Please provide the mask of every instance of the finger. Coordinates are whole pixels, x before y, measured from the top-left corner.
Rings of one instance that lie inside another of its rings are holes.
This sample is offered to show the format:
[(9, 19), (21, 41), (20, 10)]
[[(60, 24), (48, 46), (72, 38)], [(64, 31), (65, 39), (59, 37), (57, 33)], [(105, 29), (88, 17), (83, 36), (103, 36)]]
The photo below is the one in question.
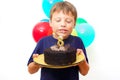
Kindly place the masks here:
[(81, 49), (77, 49), (77, 54), (80, 55), (82, 51)]
[(33, 56), (31, 57), (35, 58), (39, 56), (39, 54), (33, 54)]

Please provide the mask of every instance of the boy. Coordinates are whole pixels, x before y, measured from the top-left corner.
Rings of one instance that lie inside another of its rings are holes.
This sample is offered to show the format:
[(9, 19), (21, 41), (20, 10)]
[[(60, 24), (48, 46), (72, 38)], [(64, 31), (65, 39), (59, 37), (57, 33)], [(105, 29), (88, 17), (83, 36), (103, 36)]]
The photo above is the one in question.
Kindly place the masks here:
[[(75, 26), (77, 16), (77, 12), (75, 7), (70, 3), (66, 1), (62, 2), (59, 2), (55, 4), (51, 10), (50, 17), (50, 26), (51, 26), (54, 33), (54, 35), (47, 36), (43, 38), (37, 43), (36, 47), (33, 52), (28, 62), (28, 72), (32, 74), (37, 72), (40, 68), (41, 70), (41, 76), (40, 80), (79, 80), (79, 71), (82, 75), (86, 75), (87, 74), (89, 70), (89, 66), (87, 57), (86, 52), (84, 45), (82, 41), (79, 37), (72, 36), (71, 33), (73, 29)], [(62, 36), (64, 40), (64, 44), (69, 44), (75, 48), (76, 48), (77, 52), (77, 54), (80, 54), (85, 53), (83, 54), (85, 58), (85, 59), (76, 66), (66, 68), (58, 69), (54, 69), (42, 67), (38, 64), (33, 61), (33, 58), (38, 57), (39, 54), (43, 53), (44, 50), (57, 43), (57, 40), (59, 36)], [(38, 54), (35, 54), (36, 53)]]

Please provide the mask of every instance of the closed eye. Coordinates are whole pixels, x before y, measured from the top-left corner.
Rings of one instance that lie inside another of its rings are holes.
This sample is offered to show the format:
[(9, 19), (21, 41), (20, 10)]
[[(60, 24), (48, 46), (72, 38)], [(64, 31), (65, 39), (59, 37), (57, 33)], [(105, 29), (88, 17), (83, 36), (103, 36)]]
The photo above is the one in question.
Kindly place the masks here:
[(66, 20), (67, 23), (71, 23), (73, 21), (71, 20)]

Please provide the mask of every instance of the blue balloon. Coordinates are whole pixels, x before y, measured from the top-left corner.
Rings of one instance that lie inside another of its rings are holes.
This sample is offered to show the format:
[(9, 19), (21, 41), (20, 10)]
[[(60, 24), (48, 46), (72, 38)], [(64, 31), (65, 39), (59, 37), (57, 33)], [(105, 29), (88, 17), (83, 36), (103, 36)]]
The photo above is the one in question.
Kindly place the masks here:
[(95, 36), (95, 32), (92, 26), (87, 23), (83, 23), (81, 24), (77, 24), (75, 27), (76, 33), (77, 31), (78, 37), (80, 37), (81, 38), (86, 48), (87, 47), (93, 42)]
[(41, 22), (49, 22), (49, 19), (43, 19), (41, 20), (39, 21)]
[(42, 8), (45, 14), (49, 19), (50, 16), (50, 11), (53, 6), (55, 3), (63, 1), (64, 0), (43, 0), (42, 3)]

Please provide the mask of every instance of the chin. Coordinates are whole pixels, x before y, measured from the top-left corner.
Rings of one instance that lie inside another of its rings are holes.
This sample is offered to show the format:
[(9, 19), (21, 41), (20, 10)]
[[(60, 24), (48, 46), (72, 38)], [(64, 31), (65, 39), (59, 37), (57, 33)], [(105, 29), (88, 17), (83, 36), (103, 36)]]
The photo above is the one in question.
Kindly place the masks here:
[(69, 38), (68, 37), (69, 35), (63, 35), (63, 39)]
[(65, 39), (71, 34), (60, 33), (56, 34), (59, 35), (63, 37), (63, 39)]

